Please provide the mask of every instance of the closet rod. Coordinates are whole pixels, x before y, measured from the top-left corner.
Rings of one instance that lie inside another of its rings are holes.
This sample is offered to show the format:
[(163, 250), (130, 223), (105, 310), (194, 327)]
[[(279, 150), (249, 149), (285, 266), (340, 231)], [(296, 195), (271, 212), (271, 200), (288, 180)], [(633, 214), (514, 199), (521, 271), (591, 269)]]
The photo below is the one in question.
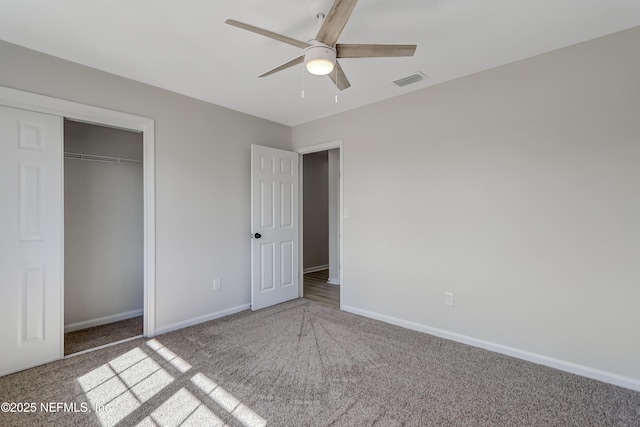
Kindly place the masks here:
[(67, 158), (82, 160), (86, 160), (104, 162), (124, 164), (138, 165), (142, 165), (144, 163), (140, 160), (136, 160), (132, 159), (121, 158), (106, 156), (86, 154), (70, 152), (64, 152), (64, 157)]

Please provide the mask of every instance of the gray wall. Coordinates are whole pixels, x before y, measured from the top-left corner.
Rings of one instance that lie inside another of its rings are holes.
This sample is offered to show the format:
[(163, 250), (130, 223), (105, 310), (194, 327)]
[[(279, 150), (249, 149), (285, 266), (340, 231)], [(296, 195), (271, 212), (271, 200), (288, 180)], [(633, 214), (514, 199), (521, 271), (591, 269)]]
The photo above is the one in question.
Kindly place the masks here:
[[(0, 41), (0, 85), (147, 117), (155, 118), (156, 203), (156, 327), (162, 330), (189, 320), (247, 304), (250, 300), (250, 147), (252, 143), (284, 148), (291, 148), (291, 131), (288, 127), (102, 72)], [(213, 292), (213, 280), (216, 276), (221, 278), (221, 291)]]
[[(640, 251), (640, 48), (640, 28), (635, 28), (293, 128), (295, 148), (342, 139), (344, 146), (344, 203), (350, 214), (344, 221), (344, 304), (349, 309), (420, 328), (443, 331), (455, 337), (518, 351), (520, 355), (566, 362), (563, 368), (579, 367), (597, 375), (602, 372), (628, 380), (640, 389), (640, 341), (638, 337), (640, 289), (638, 258)], [(444, 306), (444, 292), (455, 292), (455, 307)]]
[[(64, 162), (65, 226), (64, 258), (65, 262), (65, 301), (64, 306), (65, 326), (75, 325), (74, 330), (131, 317), (131, 311), (143, 311), (143, 165), (109, 163), (66, 158)], [(138, 160), (142, 160), (142, 134), (69, 121), (64, 122), (64, 144), (65, 152), (100, 155)]]
[(303, 269), (329, 265), (329, 230), (328, 189), (328, 156), (327, 151), (303, 155), (303, 234)]

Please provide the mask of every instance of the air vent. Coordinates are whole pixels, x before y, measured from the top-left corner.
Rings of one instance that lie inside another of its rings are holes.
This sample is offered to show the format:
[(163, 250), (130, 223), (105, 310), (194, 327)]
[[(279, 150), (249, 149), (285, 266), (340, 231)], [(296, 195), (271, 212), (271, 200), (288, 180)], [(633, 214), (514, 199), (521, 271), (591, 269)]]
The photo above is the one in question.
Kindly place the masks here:
[(413, 74), (396, 80), (392, 82), (399, 87), (403, 87), (409, 85), (419, 82), (428, 77), (426, 75), (420, 72), (417, 72)]

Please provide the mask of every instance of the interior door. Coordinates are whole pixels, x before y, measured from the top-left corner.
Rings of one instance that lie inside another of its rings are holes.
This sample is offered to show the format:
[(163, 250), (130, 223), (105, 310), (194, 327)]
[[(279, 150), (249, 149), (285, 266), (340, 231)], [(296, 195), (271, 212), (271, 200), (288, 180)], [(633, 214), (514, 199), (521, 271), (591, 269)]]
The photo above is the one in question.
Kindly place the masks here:
[(62, 218), (63, 213), (62, 194), (62, 117), (0, 106), (0, 345), (0, 376), (58, 359), (62, 356)]
[(252, 311), (297, 298), (299, 294), (298, 223), (298, 154), (291, 152), (252, 144), (251, 177), (252, 265)]

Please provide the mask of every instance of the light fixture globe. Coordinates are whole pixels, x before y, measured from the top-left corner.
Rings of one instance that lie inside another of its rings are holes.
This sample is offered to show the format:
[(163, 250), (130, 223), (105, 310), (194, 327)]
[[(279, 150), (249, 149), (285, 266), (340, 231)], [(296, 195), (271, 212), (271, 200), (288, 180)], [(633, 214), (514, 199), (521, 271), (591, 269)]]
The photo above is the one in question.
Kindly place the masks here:
[(333, 71), (336, 61), (336, 50), (325, 44), (316, 42), (311, 47), (306, 48), (304, 61), (307, 69), (311, 74), (318, 75), (326, 75)]

